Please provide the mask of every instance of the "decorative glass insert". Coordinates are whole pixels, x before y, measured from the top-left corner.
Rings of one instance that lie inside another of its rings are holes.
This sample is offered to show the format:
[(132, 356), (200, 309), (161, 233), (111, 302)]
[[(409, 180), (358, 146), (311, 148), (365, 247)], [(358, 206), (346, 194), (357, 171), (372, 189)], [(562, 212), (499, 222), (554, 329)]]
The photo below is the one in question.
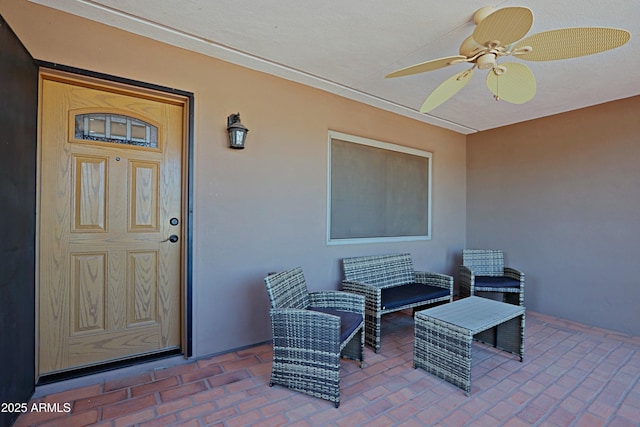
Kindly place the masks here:
[(135, 118), (122, 115), (106, 113), (92, 113), (88, 114), (80, 114), (75, 116), (75, 138), (85, 140), (114, 143), (121, 144), (152, 148), (158, 148), (158, 131), (157, 127)]

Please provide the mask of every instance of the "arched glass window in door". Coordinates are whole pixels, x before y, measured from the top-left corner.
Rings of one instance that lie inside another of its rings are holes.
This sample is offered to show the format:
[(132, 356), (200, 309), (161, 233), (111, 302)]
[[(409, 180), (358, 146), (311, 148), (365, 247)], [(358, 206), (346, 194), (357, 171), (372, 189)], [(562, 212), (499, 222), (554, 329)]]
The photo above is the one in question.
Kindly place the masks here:
[(155, 126), (138, 119), (131, 117), (122, 115), (107, 113), (91, 113), (89, 114), (79, 114), (75, 116), (75, 130), (74, 137), (77, 139), (121, 144), (152, 148), (158, 148), (158, 128)]

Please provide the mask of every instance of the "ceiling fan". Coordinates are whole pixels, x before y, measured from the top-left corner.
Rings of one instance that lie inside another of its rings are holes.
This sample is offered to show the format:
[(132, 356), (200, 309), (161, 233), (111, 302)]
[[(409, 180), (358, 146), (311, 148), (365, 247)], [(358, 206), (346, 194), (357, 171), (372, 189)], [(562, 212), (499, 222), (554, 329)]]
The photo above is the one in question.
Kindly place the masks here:
[(497, 63), (498, 59), (507, 56), (513, 56), (523, 60), (536, 61), (548, 61), (572, 58), (593, 54), (623, 46), (630, 38), (630, 33), (626, 30), (598, 27), (589, 27), (567, 28), (541, 32), (522, 39), (529, 31), (533, 24), (533, 12), (525, 7), (508, 7), (497, 10), (489, 6), (477, 10), (474, 15), (475, 29), (472, 35), (463, 41), (457, 55), (432, 60), (397, 70), (384, 77), (389, 78), (400, 77), (435, 70), (451, 65), (463, 63), (471, 63), (472, 67), (445, 80), (430, 94), (421, 107), (420, 112), (426, 113), (441, 105), (464, 87), (471, 79), (474, 69), (489, 70), (486, 81), (487, 86), (497, 100), (501, 99), (514, 104), (522, 104), (532, 99), (536, 92), (536, 82), (533, 73), (526, 65), (516, 62)]

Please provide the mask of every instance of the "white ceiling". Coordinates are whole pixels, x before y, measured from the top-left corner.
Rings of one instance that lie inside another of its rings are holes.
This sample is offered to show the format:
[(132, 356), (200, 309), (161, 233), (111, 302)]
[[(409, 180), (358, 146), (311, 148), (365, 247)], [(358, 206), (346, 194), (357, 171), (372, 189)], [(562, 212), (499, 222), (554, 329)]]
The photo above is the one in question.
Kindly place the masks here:
[[(636, 0), (525, 0), (514, 2), (488, 3), (484, 0), (445, 1), (439, 0), (160, 0), (32, 0), (31, 1), (250, 68), (302, 83), (428, 123), (467, 134), (640, 94), (640, 3)], [(533, 101), (520, 105), (495, 101), (485, 84), (485, 71), (476, 71), (472, 81), (454, 97), (428, 114), (418, 112), (426, 96), (444, 80), (469, 66), (460, 64), (427, 73), (393, 79), (383, 78), (391, 71), (428, 60), (458, 54), (459, 45), (474, 30), (473, 13), (482, 6), (527, 6), (534, 12), (534, 24), (528, 35), (542, 31), (567, 27), (594, 26), (619, 28), (632, 32), (631, 40), (620, 48), (586, 57), (550, 62), (526, 62), (536, 76), (537, 93)]]

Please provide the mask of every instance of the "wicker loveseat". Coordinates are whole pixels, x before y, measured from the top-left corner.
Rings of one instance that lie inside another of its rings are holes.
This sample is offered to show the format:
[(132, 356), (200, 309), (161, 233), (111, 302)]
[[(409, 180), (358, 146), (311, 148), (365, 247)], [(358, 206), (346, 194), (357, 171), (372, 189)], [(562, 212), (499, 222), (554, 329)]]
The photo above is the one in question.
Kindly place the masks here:
[(264, 278), (271, 306), (270, 313), (273, 336), (273, 359), (271, 379), (269, 385), (279, 384), (310, 395), (331, 401), (338, 407), (340, 403), (340, 356), (360, 361), (360, 367), (364, 367), (364, 300), (362, 296), (340, 291), (308, 291), (301, 267), (291, 269)]
[(382, 315), (406, 309), (419, 307), (440, 302), (451, 302), (453, 295), (453, 277), (447, 275), (429, 272), (415, 271), (410, 254), (390, 254), (348, 258), (343, 259), (344, 277), (341, 288), (345, 291), (365, 296), (365, 342), (374, 348), (377, 354), (380, 350), (380, 342), (381, 320)]

